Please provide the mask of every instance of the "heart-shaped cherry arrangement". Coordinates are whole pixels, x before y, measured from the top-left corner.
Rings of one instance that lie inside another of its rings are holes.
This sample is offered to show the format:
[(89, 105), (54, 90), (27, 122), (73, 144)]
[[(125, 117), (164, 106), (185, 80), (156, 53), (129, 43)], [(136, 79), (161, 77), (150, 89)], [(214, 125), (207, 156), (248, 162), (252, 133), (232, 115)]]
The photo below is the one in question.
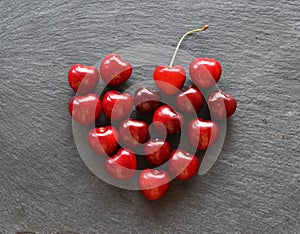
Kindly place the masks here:
[[(111, 178), (121, 181), (127, 181), (135, 178), (143, 196), (151, 200), (156, 200), (162, 198), (168, 190), (173, 179), (182, 180), (187, 180), (196, 175), (200, 167), (201, 161), (200, 154), (213, 146), (218, 140), (220, 131), (219, 122), (224, 121), (234, 114), (237, 105), (234, 97), (216, 88), (216, 84), (222, 75), (222, 67), (217, 60), (209, 58), (197, 58), (190, 63), (189, 74), (193, 84), (182, 91), (186, 80), (186, 69), (180, 65), (173, 66), (178, 50), (185, 37), (193, 33), (206, 30), (208, 26), (190, 31), (183, 35), (178, 44), (171, 61), (170, 65), (159, 65), (154, 69), (153, 80), (158, 90), (143, 86), (134, 91), (133, 95), (116, 90), (112, 87), (120, 86), (130, 78), (133, 70), (131, 64), (123, 59), (117, 54), (109, 54), (102, 60), (99, 71), (96, 67), (76, 64), (71, 67), (68, 74), (68, 80), (71, 88), (77, 92), (77, 96), (72, 97), (69, 103), (69, 113), (79, 125), (91, 126), (89, 133), (86, 139), (91, 150), (99, 157), (107, 157), (103, 168)], [(100, 76), (107, 87), (106, 92), (101, 94), (102, 102), (97, 94), (91, 93), (99, 83)], [(188, 143), (186, 148), (174, 143), (174, 136), (181, 134), (186, 134), (185, 139)], [(210, 119), (203, 116), (204, 105), (208, 107)], [(140, 118), (135, 119), (130, 115), (134, 107)], [(101, 123), (97, 121), (103, 111), (106, 122)], [(119, 124), (112, 126), (112, 122)], [(163, 100), (172, 100), (167, 103)], [(139, 165), (142, 159), (145, 162)]]

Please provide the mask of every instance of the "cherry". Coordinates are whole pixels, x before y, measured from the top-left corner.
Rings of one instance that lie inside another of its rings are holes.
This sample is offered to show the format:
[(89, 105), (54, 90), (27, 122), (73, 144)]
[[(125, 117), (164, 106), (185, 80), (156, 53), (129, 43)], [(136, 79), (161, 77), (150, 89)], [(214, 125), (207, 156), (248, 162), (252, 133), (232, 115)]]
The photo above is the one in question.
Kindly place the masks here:
[(129, 148), (133, 148), (138, 146), (139, 144), (144, 143), (148, 140), (149, 132), (149, 127), (147, 123), (143, 121), (139, 120), (135, 120), (130, 118), (122, 122), (119, 129), (120, 139), (125, 146)]
[(154, 90), (146, 88), (147, 87), (142, 87), (138, 89), (137, 89), (134, 95), (134, 101), (136, 110), (141, 113), (145, 114), (149, 114), (155, 111), (160, 104), (160, 97), (159, 93), (154, 91)]
[(93, 123), (100, 115), (102, 108), (101, 100), (99, 98), (96, 94), (91, 93), (84, 96), (75, 96), (70, 99), (68, 107), (70, 115), (71, 115), (74, 120), (78, 123), (82, 125), (89, 125)]
[(209, 109), (212, 115), (213, 119), (218, 120), (226, 118), (228, 118), (232, 115), (233, 115), (236, 109), (237, 105), (236, 99), (232, 96), (220, 90), (217, 90), (212, 93), (211, 94), (208, 99), (208, 103)]
[(177, 66), (159, 66), (155, 69), (153, 77), (155, 83), (160, 90), (164, 93), (168, 95), (172, 95), (177, 93), (183, 86), (186, 79), (186, 73), (183, 67), (179, 65), (175, 65)]
[(104, 95), (103, 100), (103, 109), (105, 114), (109, 119), (117, 121), (117, 120), (121, 120), (127, 117), (130, 113), (133, 107), (133, 99), (131, 95), (127, 93), (121, 93), (117, 91), (113, 90), (110, 90)]
[(170, 150), (170, 145), (168, 141), (166, 141), (159, 139), (150, 139), (144, 146), (144, 153), (146, 160), (150, 163), (155, 166), (159, 166), (166, 162), (169, 156)]
[(170, 178), (167, 172), (163, 170), (147, 169), (145, 169), (140, 173), (139, 178), (139, 186), (141, 190), (141, 192), (143, 196), (150, 200), (157, 200), (161, 198), (165, 195), (168, 190), (170, 186)]
[(220, 78), (222, 73), (222, 68), (220, 63), (216, 60), (208, 58), (196, 58), (190, 65), (189, 70), (190, 76), (193, 82), (200, 88), (209, 88), (216, 84)]
[(68, 76), (68, 81), (70, 86), (73, 90), (79, 94), (84, 94), (92, 91), (97, 85), (99, 81), (100, 75), (96, 67), (92, 66), (87, 66), (80, 64), (75, 64), (69, 69)]
[(190, 154), (185, 151), (181, 149), (176, 149), (178, 150), (174, 150), (171, 154), (168, 162), (169, 170), (172, 176), (176, 177), (179, 180), (187, 180), (194, 176), (198, 171), (200, 166), (200, 163), (198, 158), (194, 155)]
[(218, 137), (219, 133), (219, 128), (217, 124), (213, 121), (209, 120), (205, 120), (200, 118), (195, 118), (197, 119), (192, 120), (189, 125), (188, 128), (188, 136), (191, 144), (201, 150), (205, 150), (211, 146), (215, 143)]
[(128, 80), (132, 73), (132, 67), (130, 63), (129, 62), (125, 62), (120, 56), (120, 55), (112, 53), (112, 54), (107, 55), (102, 61), (100, 65), (100, 73), (102, 78), (104, 82), (112, 86), (116, 86), (122, 84)]
[(204, 102), (204, 98), (202, 94), (199, 90), (194, 84), (193, 86), (191, 86), (181, 93), (176, 96), (176, 104), (179, 110), (186, 113), (196, 113), (200, 111), (203, 106)]
[(104, 156), (110, 155), (114, 154), (118, 147), (118, 135), (117, 131), (114, 127), (110, 126), (103, 126), (105, 127), (95, 128), (91, 129), (88, 135), (88, 142), (90, 146), (96, 154)]
[(156, 85), (162, 92), (168, 95), (172, 95), (178, 93), (178, 91), (182, 89), (183, 86), (186, 79), (186, 73), (183, 67), (179, 65), (173, 66), (174, 61), (180, 46), (182, 43), (185, 37), (193, 33), (206, 30), (209, 27), (206, 25), (202, 28), (190, 31), (183, 35), (178, 44), (176, 48), (169, 66), (159, 65), (154, 71), (153, 78)]
[(183, 116), (168, 105), (164, 105), (160, 107), (154, 112), (153, 119), (152, 118), (154, 127), (160, 134), (164, 134), (166, 128), (166, 130), (168, 135), (179, 133), (181, 130), (181, 125), (185, 124), (184, 123), (184, 119)]
[(105, 167), (108, 173), (113, 177), (120, 180), (127, 180), (131, 178), (135, 173), (137, 169), (137, 162), (136, 155), (128, 149), (120, 148), (115, 156), (111, 157), (106, 160)]

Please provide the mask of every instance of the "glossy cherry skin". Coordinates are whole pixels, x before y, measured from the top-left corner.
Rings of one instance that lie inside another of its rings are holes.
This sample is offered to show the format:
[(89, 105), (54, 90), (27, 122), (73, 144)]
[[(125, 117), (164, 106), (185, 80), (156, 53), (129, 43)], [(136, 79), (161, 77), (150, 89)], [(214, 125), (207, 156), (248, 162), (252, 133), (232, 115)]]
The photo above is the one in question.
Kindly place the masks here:
[(121, 93), (117, 91), (113, 90), (109, 90), (104, 96), (102, 102), (103, 100), (103, 109), (106, 116), (110, 119), (116, 121), (121, 120), (129, 116), (130, 113), (133, 107), (133, 99), (131, 95), (127, 93)]
[(132, 152), (129, 150), (124, 148), (120, 148), (115, 156), (111, 157), (106, 160), (105, 167), (108, 173), (113, 177), (120, 180), (127, 180), (131, 178), (135, 173), (137, 169), (137, 162), (136, 155)]
[(140, 173), (139, 178), (139, 186), (141, 190), (141, 192), (143, 196), (150, 200), (157, 200), (162, 198), (167, 192), (170, 186), (170, 178), (167, 172), (163, 170), (145, 169)]
[(237, 105), (236, 99), (233, 96), (226, 93), (220, 90), (219, 90), (212, 92), (208, 99), (208, 106), (214, 120), (219, 120), (223, 119), (228, 118), (233, 115), (236, 109)]
[(199, 88), (209, 88), (216, 84), (220, 78), (222, 73), (222, 69), (221, 65), (217, 60), (208, 58), (196, 58), (190, 65), (189, 70), (190, 76), (192, 80), (197, 86)]
[(198, 171), (200, 166), (200, 162), (198, 158), (194, 155), (190, 154), (185, 151), (181, 149), (177, 149), (172, 152), (169, 159), (168, 164), (170, 174), (175, 177), (179, 180), (187, 180), (193, 177)]
[(151, 164), (155, 166), (159, 166), (166, 162), (168, 159), (170, 152), (170, 146), (169, 142), (164, 140), (158, 139), (150, 139), (144, 146), (144, 154), (147, 161)]
[(88, 135), (88, 142), (93, 151), (97, 154), (103, 156), (111, 155), (115, 153), (118, 148), (118, 133), (116, 129), (114, 127), (110, 126), (103, 126), (105, 127), (95, 128), (91, 129)]
[(153, 119), (153, 125), (157, 132), (161, 133), (159, 134), (164, 134), (166, 129), (168, 135), (170, 135), (178, 133), (181, 131), (181, 125), (185, 124), (184, 123), (184, 119), (183, 116), (168, 105), (164, 105), (160, 107), (154, 112)]
[(144, 143), (148, 140), (149, 134), (149, 127), (147, 123), (143, 121), (139, 120), (135, 120), (130, 118), (125, 120), (121, 123), (119, 130), (120, 139), (123, 144), (127, 147), (132, 149), (136, 147), (140, 144)]
[(101, 101), (97, 95), (91, 93), (84, 96), (74, 96), (74, 97), (70, 99), (68, 107), (70, 115), (71, 115), (74, 120), (78, 123), (82, 125), (89, 125), (96, 121), (97, 120), (101, 113), (102, 107)]
[(211, 146), (215, 143), (218, 137), (219, 133), (219, 128), (217, 124), (214, 121), (206, 120), (199, 118), (195, 118), (197, 119), (192, 120), (189, 125), (188, 128), (188, 136), (191, 144), (201, 150), (205, 150)]
[(186, 74), (185, 70), (182, 66), (178, 65), (172, 67), (166, 66), (160, 66), (156, 67), (155, 72), (154, 70), (153, 78), (156, 85), (164, 94), (171, 95), (178, 93), (182, 88), (186, 79)]
[(104, 82), (112, 86), (116, 86), (122, 84), (128, 80), (132, 73), (132, 67), (130, 63), (123, 60), (120, 56), (120, 55), (112, 53), (113, 54), (108, 54), (102, 61), (100, 65), (100, 73), (102, 78)]
[(137, 111), (144, 114), (148, 114), (152, 113), (157, 109), (160, 104), (160, 97), (159, 93), (153, 90), (149, 89), (145, 87), (140, 87), (142, 88), (137, 89), (134, 95), (134, 101), (135, 107)]
[(87, 66), (80, 64), (75, 64), (69, 69), (68, 76), (68, 81), (70, 86), (73, 90), (79, 94), (84, 94), (93, 91), (97, 85), (99, 81), (100, 76), (99, 72), (96, 67), (92, 66)]
[(200, 111), (203, 106), (204, 102), (204, 98), (202, 94), (199, 89), (195, 86), (193, 86), (195, 85), (191, 86), (181, 93), (176, 96), (176, 105), (179, 110), (186, 113), (196, 113)]

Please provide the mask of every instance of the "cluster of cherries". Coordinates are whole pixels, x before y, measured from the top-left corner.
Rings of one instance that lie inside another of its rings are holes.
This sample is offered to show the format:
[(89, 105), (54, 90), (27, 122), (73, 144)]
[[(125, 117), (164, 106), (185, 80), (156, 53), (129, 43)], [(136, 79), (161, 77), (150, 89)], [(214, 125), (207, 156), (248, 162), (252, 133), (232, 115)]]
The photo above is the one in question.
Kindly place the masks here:
[[(182, 37), (176, 49), (170, 66), (159, 66), (154, 70), (153, 79), (160, 92), (144, 87), (137, 89), (134, 94), (124, 93), (111, 89), (105, 93), (101, 101), (98, 95), (92, 93), (101, 78), (111, 88), (122, 84), (130, 78), (133, 70), (131, 64), (125, 61), (118, 54), (109, 54), (102, 61), (100, 65), (100, 73), (96, 67), (76, 64), (71, 67), (68, 74), (68, 80), (71, 87), (78, 95), (70, 99), (69, 106), (69, 113), (78, 124), (88, 126), (94, 123), (99, 117), (102, 111), (108, 119), (119, 123), (119, 129), (110, 125), (91, 129), (87, 137), (89, 145), (96, 154), (108, 157), (105, 164), (106, 171), (114, 178), (120, 180), (127, 180), (133, 177), (138, 167), (138, 161), (134, 152), (136, 148), (140, 147), (146, 160), (155, 168), (166, 163), (168, 170), (161, 170), (149, 168), (142, 170), (138, 177), (139, 186), (143, 195), (150, 200), (160, 199), (169, 189), (171, 178), (176, 178), (180, 180), (188, 180), (198, 172), (200, 166), (200, 162), (197, 156), (182, 149), (176, 149), (172, 150), (169, 142), (161, 137), (149, 139), (149, 126), (146, 121), (128, 118), (133, 108), (143, 115), (152, 117), (152, 125), (159, 136), (169, 136), (180, 133), (186, 121), (185, 117), (199, 112), (204, 105), (205, 99), (200, 90), (210, 90), (221, 77), (222, 69), (220, 63), (214, 59), (204, 58), (197, 58), (190, 64), (189, 73), (194, 84), (183, 91), (179, 91), (183, 88), (186, 78), (186, 71), (181, 65), (172, 66), (178, 49), (184, 37), (194, 32), (205, 30), (208, 26), (199, 29), (188, 32)], [(197, 117), (189, 120), (187, 127), (187, 132), (189, 143), (198, 150), (205, 150), (212, 146), (218, 139), (219, 131), (217, 121), (228, 118), (236, 111), (236, 101), (234, 97), (220, 90), (215, 90), (209, 96), (207, 103), (214, 120), (206, 120)], [(174, 100), (174, 104), (170, 105), (161, 103), (163, 94)]]

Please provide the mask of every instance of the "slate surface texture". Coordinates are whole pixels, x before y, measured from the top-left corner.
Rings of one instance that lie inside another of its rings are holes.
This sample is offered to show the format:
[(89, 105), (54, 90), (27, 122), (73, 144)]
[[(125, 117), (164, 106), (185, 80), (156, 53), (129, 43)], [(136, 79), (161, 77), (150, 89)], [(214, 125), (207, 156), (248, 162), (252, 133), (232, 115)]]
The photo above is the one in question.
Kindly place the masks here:
[[(259, 233), (300, 233), (299, 211), (300, 101), (300, 19), (300, 1), (220, 1), (155, 1), (151, 0), (133, 1), (69, 1), (51, 0), (45, 1), (29, 0), (19, 1), (1, 0), (0, 5), (0, 127), (0, 233), (13, 233), (17, 231), (30, 231), (38, 233), (54, 233), (67, 231), (81, 233)], [(175, 47), (181, 35), (191, 29), (197, 28), (207, 23), (211, 26), (207, 32), (194, 35), (182, 44), (182, 49), (196, 57), (214, 57), (222, 63), (224, 72), (218, 86), (233, 95), (238, 99), (238, 108), (234, 117), (229, 120), (225, 143), (219, 159), (210, 171), (203, 176), (198, 176), (186, 183), (175, 183), (166, 197), (156, 202), (147, 201), (136, 191), (129, 191), (113, 187), (103, 182), (90, 172), (81, 159), (74, 143), (70, 119), (67, 109), (68, 100), (74, 94), (68, 87), (66, 75), (70, 66), (75, 63), (95, 64), (104, 55), (128, 47), (145, 43), (160, 44)]]

